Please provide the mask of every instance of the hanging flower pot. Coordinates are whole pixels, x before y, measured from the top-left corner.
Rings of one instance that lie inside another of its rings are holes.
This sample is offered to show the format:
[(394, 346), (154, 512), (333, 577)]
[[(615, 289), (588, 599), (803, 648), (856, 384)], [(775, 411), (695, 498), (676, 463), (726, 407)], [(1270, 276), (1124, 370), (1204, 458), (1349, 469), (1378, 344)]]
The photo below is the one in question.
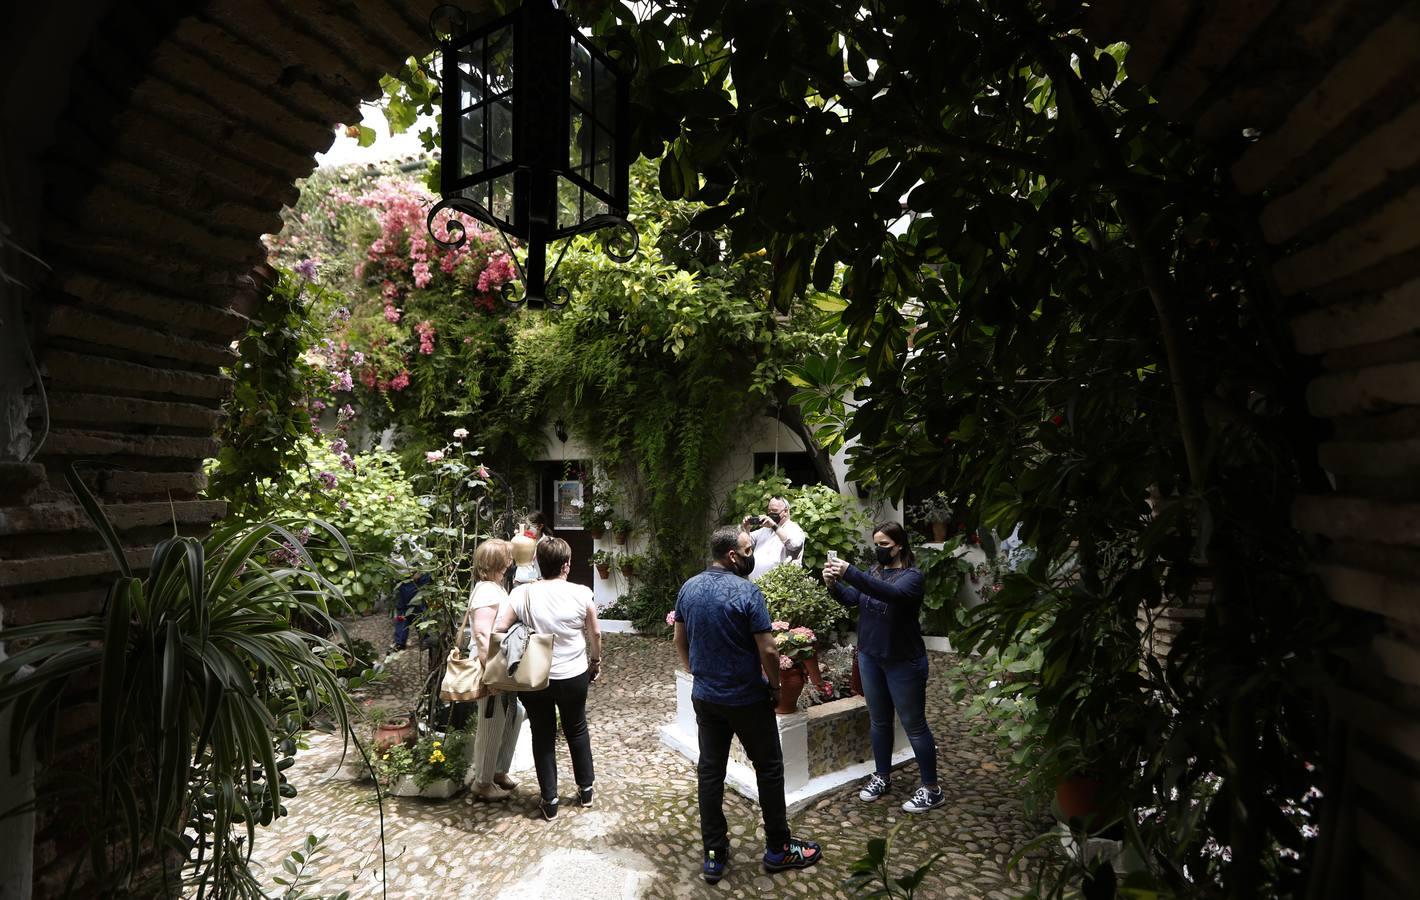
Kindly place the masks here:
[(416, 729), (412, 717), (407, 715), (396, 715), (376, 727), (373, 738), (373, 742), (377, 751), (383, 751), (393, 746), (413, 743), (416, 736)]
[(601, 526), (588, 529), (591, 537), (595, 540), (598, 540), (602, 539), (605, 533), (605, 528)]
[(787, 715), (797, 712), (797, 703), (805, 685), (805, 677), (803, 672), (797, 665), (787, 669), (781, 669), (781, 678), (779, 700), (775, 710), (778, 715)]
[(1062, 817), (1066, 821), (1078, 818), (1089, 822), (1100, 810), (1099, 795), (1103, 783), (1098, 779), (1080, 775), (1072, 775), (1058, 782), (1056, 788), (1056, 802)]
[(628, 542), (629, 536), (629, 531), (616, 531), (614, 534), (614, 540), (617, 545), (624, 545)]
[(595, 567), (599, 577), (605, 580), (610, 577), (611, 568), (609, 565), (601, 564), (597, 564)]
[(629, 578), (634, 574), (634, 566), (629, 564), (624, 564), (620, 566), (620, 571), (623, 576)]
[(946, 521), (933, 521), (929, 523), (931, 527), (934, 542), (942, 543), (946, 541), (948, 527)]

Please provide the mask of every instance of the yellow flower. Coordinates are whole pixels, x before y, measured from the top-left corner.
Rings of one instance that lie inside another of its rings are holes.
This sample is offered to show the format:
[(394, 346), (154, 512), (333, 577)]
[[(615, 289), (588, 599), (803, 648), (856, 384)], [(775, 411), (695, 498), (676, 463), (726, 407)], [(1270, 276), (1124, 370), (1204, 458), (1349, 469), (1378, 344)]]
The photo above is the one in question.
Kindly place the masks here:
[(440, 741), (434, 741), (432, 745), (433, 747), (437, 748), (442, 746), (442, 742)]
[(385, 753), (382, 758), (387, 761), (390, 757), (389, 753)]

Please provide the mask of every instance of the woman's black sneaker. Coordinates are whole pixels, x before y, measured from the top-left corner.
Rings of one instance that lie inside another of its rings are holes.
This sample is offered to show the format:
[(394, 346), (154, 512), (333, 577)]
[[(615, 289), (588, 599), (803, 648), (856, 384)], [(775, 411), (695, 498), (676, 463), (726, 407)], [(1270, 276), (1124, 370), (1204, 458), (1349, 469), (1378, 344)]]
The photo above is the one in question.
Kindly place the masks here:
[(875, 772), (865, 782), (859, 793), (859, 800), (866, 802), (871, 802), (875, 801), (885, 794), (890, 788), (889, 781)]
[(593, 802), (593, 787), (590, 786), (586, 787), (579, 787), (578, 792), (578, 801), (581, 807), (590, 807)]
[(547, 820), (551, 820), (555, 818), (557, 814), (559, 802), (556, 797), (550, 801), (546, 800), (541, 800), (539, 806), (542, 817)]

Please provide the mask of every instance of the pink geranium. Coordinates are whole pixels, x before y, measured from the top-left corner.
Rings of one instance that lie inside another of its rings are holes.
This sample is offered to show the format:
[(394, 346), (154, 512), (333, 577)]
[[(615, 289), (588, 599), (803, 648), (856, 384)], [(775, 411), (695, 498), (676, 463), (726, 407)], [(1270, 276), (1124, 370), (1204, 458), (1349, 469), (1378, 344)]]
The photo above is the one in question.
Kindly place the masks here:
[(789, 622), (780, 620), (778, 621), (772, 621), (771, 626), (772, 630), (779, 631), (784, 631), (789, 629)]
[(399, 323), (401, 316), (401, 311), (392, 304), (386, 304), (383, 311), (385, 319), (391, 323)]
[(410, 383), (410, 376), (408, 370), (403, 370), (398, 374), (389, 380), (389, 386), (392, 390), (401, 391), (407, 388)]
[(432, 355), (434, 351), (434, 339), (436, 332), (435, 328), (430, 320), (425, 320), (415, 325), (415, 330), (418, 334), (420, 343), (419, 352), (424, 355)]

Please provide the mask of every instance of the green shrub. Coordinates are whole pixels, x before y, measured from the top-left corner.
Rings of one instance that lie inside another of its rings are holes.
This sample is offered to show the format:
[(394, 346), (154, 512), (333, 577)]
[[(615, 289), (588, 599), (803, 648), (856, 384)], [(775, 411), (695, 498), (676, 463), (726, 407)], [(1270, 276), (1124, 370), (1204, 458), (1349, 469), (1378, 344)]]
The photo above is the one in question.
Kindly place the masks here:
[(825, 637), (839, 624), (847, 620), (849, 611), (830, 596), (821, 581), (799, 566), (782, 564), (759, 579), (757, 585), (764, 593), (772, 620), (786, 621), (792, 626), (804, 626)]
[(851, 559), (858, 555), (855, 551), (863, 543), (863, 534), (870, 525), (867, 517), (851, 499), (825, 485), (810, 485), (795, 487), (782, 475), (775, 470), (759, 478), (741, 482), (732, 489), (728, 498), (729, 521), (739, 522), (748, 514), (764, 512), (768, 502), (773, 496), (782, 496), (789, 502), (791, 518), (805, 531), (806, 539), (803, 561), (805, 567), (816, 570), (821, 569), (828, 550), (836, 550), (841, 556)]

